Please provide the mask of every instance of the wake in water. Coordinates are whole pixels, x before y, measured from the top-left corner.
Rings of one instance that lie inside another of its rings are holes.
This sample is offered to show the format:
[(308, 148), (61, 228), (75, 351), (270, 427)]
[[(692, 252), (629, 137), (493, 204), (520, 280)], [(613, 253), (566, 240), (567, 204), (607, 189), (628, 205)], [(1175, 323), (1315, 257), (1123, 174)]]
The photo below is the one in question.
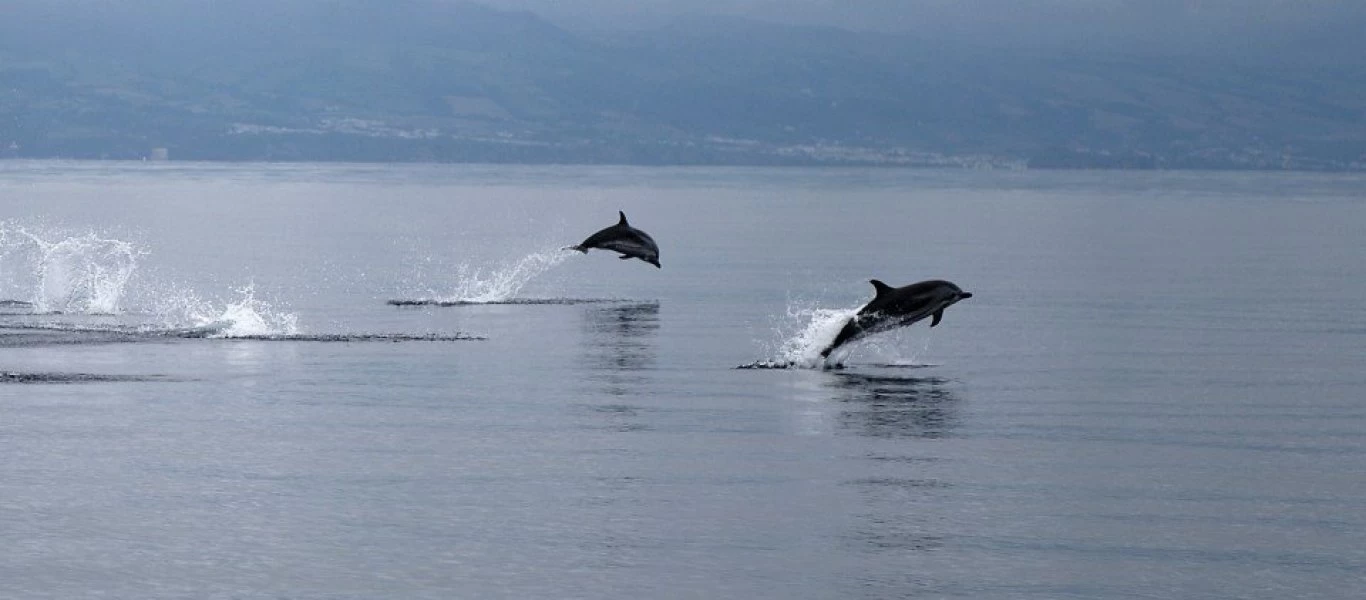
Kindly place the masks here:
[(356, 333), (352, 334), (293, 334), (271, 335), (245, 335), (228, 338), (234, 340), (257, 341), (322, 342), (424, 342), (485, 341), (487, 337), (462, 333), (450, 334), (441, 334)]
[(633, 300), (617, 298), (510, 298), (505, 300), (485, 301), (458, 300), (422, 299), (396, 299), (388, 300), (387, 304), (395, 306), (440, 306), (444, 307), (490, 305), (565, 305), (598, 304), (630, 302)]
[(567, 247), (552, 250), (535, 252), (511, 263), (487, 270), (462, 265), (457, 268), (455, 290), (449, 294), (431, 297), (387, 300), (388, 304), (396, 306), (459, 306), (508, 304), (531, 305), (561, 305), (616, 302), (620, 299), (546, 298), (521, 298), (516, 295), (532, 280), (562, 263), (577, 252)]
[[(820, 352), (831, 344), (847, 322), (858, 313), (859, 307), (839, 309), (827, 309), (816, 306), (789, 303), (784, 320), (776, 327), (780, 340), (773, 358), (759, 360), (737, 366), (736, 369), (844, 369), (846, 360), (855, 348), (872, 346), (881, 349), (886, 346), (879, 340), (895, 339), (895, 334), (886, 334), (882, 337), (850, 344), (839, 348), (827, 359), (820, 356)], [(867, 365), (882, 368), (916, 368), (933, 366), (916, 361), (913, 356), (910, 360), (897, 358)], [(928, 337), (924, 343), (928, 345)]]
[(447, 334), (363, 333), (312, 334), (303, 333), (223, 335), (221, 329), (213, 327), (200, 327), (161, 329), (132, 326), (102, 326), (90, 327), (66, 324), (40, 324), (22, 325), (0, 324), (0, 347), (26, 347), (148, 342), (172, 339), (216, 339), (228, 341), (349, 343), (389, 342), (437, 342), (482, 341), (487, 337), (462, 333)]
[(123, 382), (170, 381), (168, 378), (156, 376), (108, 375), (81, 373), (50, 373), (0, 372), (0, 384), (59, 384), (82, 383)]
[(28, 315), (33, 314), (33, 305), (31, 302), (15, 300), (0, 299), (0, 316), (9, 315)]

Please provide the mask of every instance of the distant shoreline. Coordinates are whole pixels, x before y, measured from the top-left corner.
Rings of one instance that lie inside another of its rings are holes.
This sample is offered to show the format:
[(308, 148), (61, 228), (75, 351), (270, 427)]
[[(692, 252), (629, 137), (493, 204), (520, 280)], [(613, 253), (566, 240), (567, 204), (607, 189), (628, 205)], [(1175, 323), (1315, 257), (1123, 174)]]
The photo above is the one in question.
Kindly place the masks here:
[(671, 169), (709, 168), (762, 169), (825, 169), (935, 171), (1017, 171), (1180, 172), (1283, 173), (1366, 174), (1366, 165), (1343, 168), (1278, 168), (1222, 166), (1123, 166), (1029, 165), (988, 165), (849, 163), (813, 162), (809, 163), (749, 162), (714, 163), (696, 162), (683, 163), (623, 162), (496, 161), (492, 160), (447, 161), (437, 160), (337, 160), (300, 158), (278, 159), (204, 159), (158, 160), (120, 158), (19, 157), (0, 157), (0, 163), (64, 163), (162, 165), (300, 165), (304, 164), (374, 166), (477, 166), (500, 167), (597, 167)]

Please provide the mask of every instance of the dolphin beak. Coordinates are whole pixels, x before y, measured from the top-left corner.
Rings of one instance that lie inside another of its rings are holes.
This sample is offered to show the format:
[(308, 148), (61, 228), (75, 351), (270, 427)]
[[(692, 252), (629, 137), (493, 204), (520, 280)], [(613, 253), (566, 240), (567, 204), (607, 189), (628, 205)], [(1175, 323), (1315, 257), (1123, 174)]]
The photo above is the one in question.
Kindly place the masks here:
[(962, 299), (967, 299), (973, 297), (973, 294), (970, 292), (961, 292), (959, 298)]

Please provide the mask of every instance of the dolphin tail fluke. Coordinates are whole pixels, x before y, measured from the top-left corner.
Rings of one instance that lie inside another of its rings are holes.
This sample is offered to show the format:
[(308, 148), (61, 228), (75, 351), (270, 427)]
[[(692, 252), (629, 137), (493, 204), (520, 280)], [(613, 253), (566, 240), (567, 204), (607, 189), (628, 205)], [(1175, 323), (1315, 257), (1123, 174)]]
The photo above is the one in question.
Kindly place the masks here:
[(588, 248), (581, 245), (572, 245), (561, 248), (561, 250), (572, 250), (580, 252), (586, 254), (588, 253)]
[(851, 318), (840, 331), (836, 337), (826, 348), (821, 351), (820, 355), (823, 359), (828, 358), (833, 351), (857, 335), (858, 331), (855, 319)]

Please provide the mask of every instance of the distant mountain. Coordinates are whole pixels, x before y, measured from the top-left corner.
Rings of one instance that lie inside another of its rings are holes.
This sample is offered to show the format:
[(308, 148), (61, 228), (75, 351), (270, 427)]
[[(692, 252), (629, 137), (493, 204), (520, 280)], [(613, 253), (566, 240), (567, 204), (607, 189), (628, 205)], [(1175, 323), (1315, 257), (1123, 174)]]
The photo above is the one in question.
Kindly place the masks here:
[(660, 164), (856, 164), (1061, 167), (1366, 169), (1366, 70), (1359, 61), (1176, 59), (1157, 55), (1030, 52), (948, 45), (899, 36), (716, 18), (683, 20), (647, 31), (589, 35), (568, 31), (530, 14), (437, 0), (323, 0), (294, 2), (183, 0), (121, 2), (10, 0), (0, 23), (0, 157), (142, 158), (163, 147), (172, 159), (530, 162)]

